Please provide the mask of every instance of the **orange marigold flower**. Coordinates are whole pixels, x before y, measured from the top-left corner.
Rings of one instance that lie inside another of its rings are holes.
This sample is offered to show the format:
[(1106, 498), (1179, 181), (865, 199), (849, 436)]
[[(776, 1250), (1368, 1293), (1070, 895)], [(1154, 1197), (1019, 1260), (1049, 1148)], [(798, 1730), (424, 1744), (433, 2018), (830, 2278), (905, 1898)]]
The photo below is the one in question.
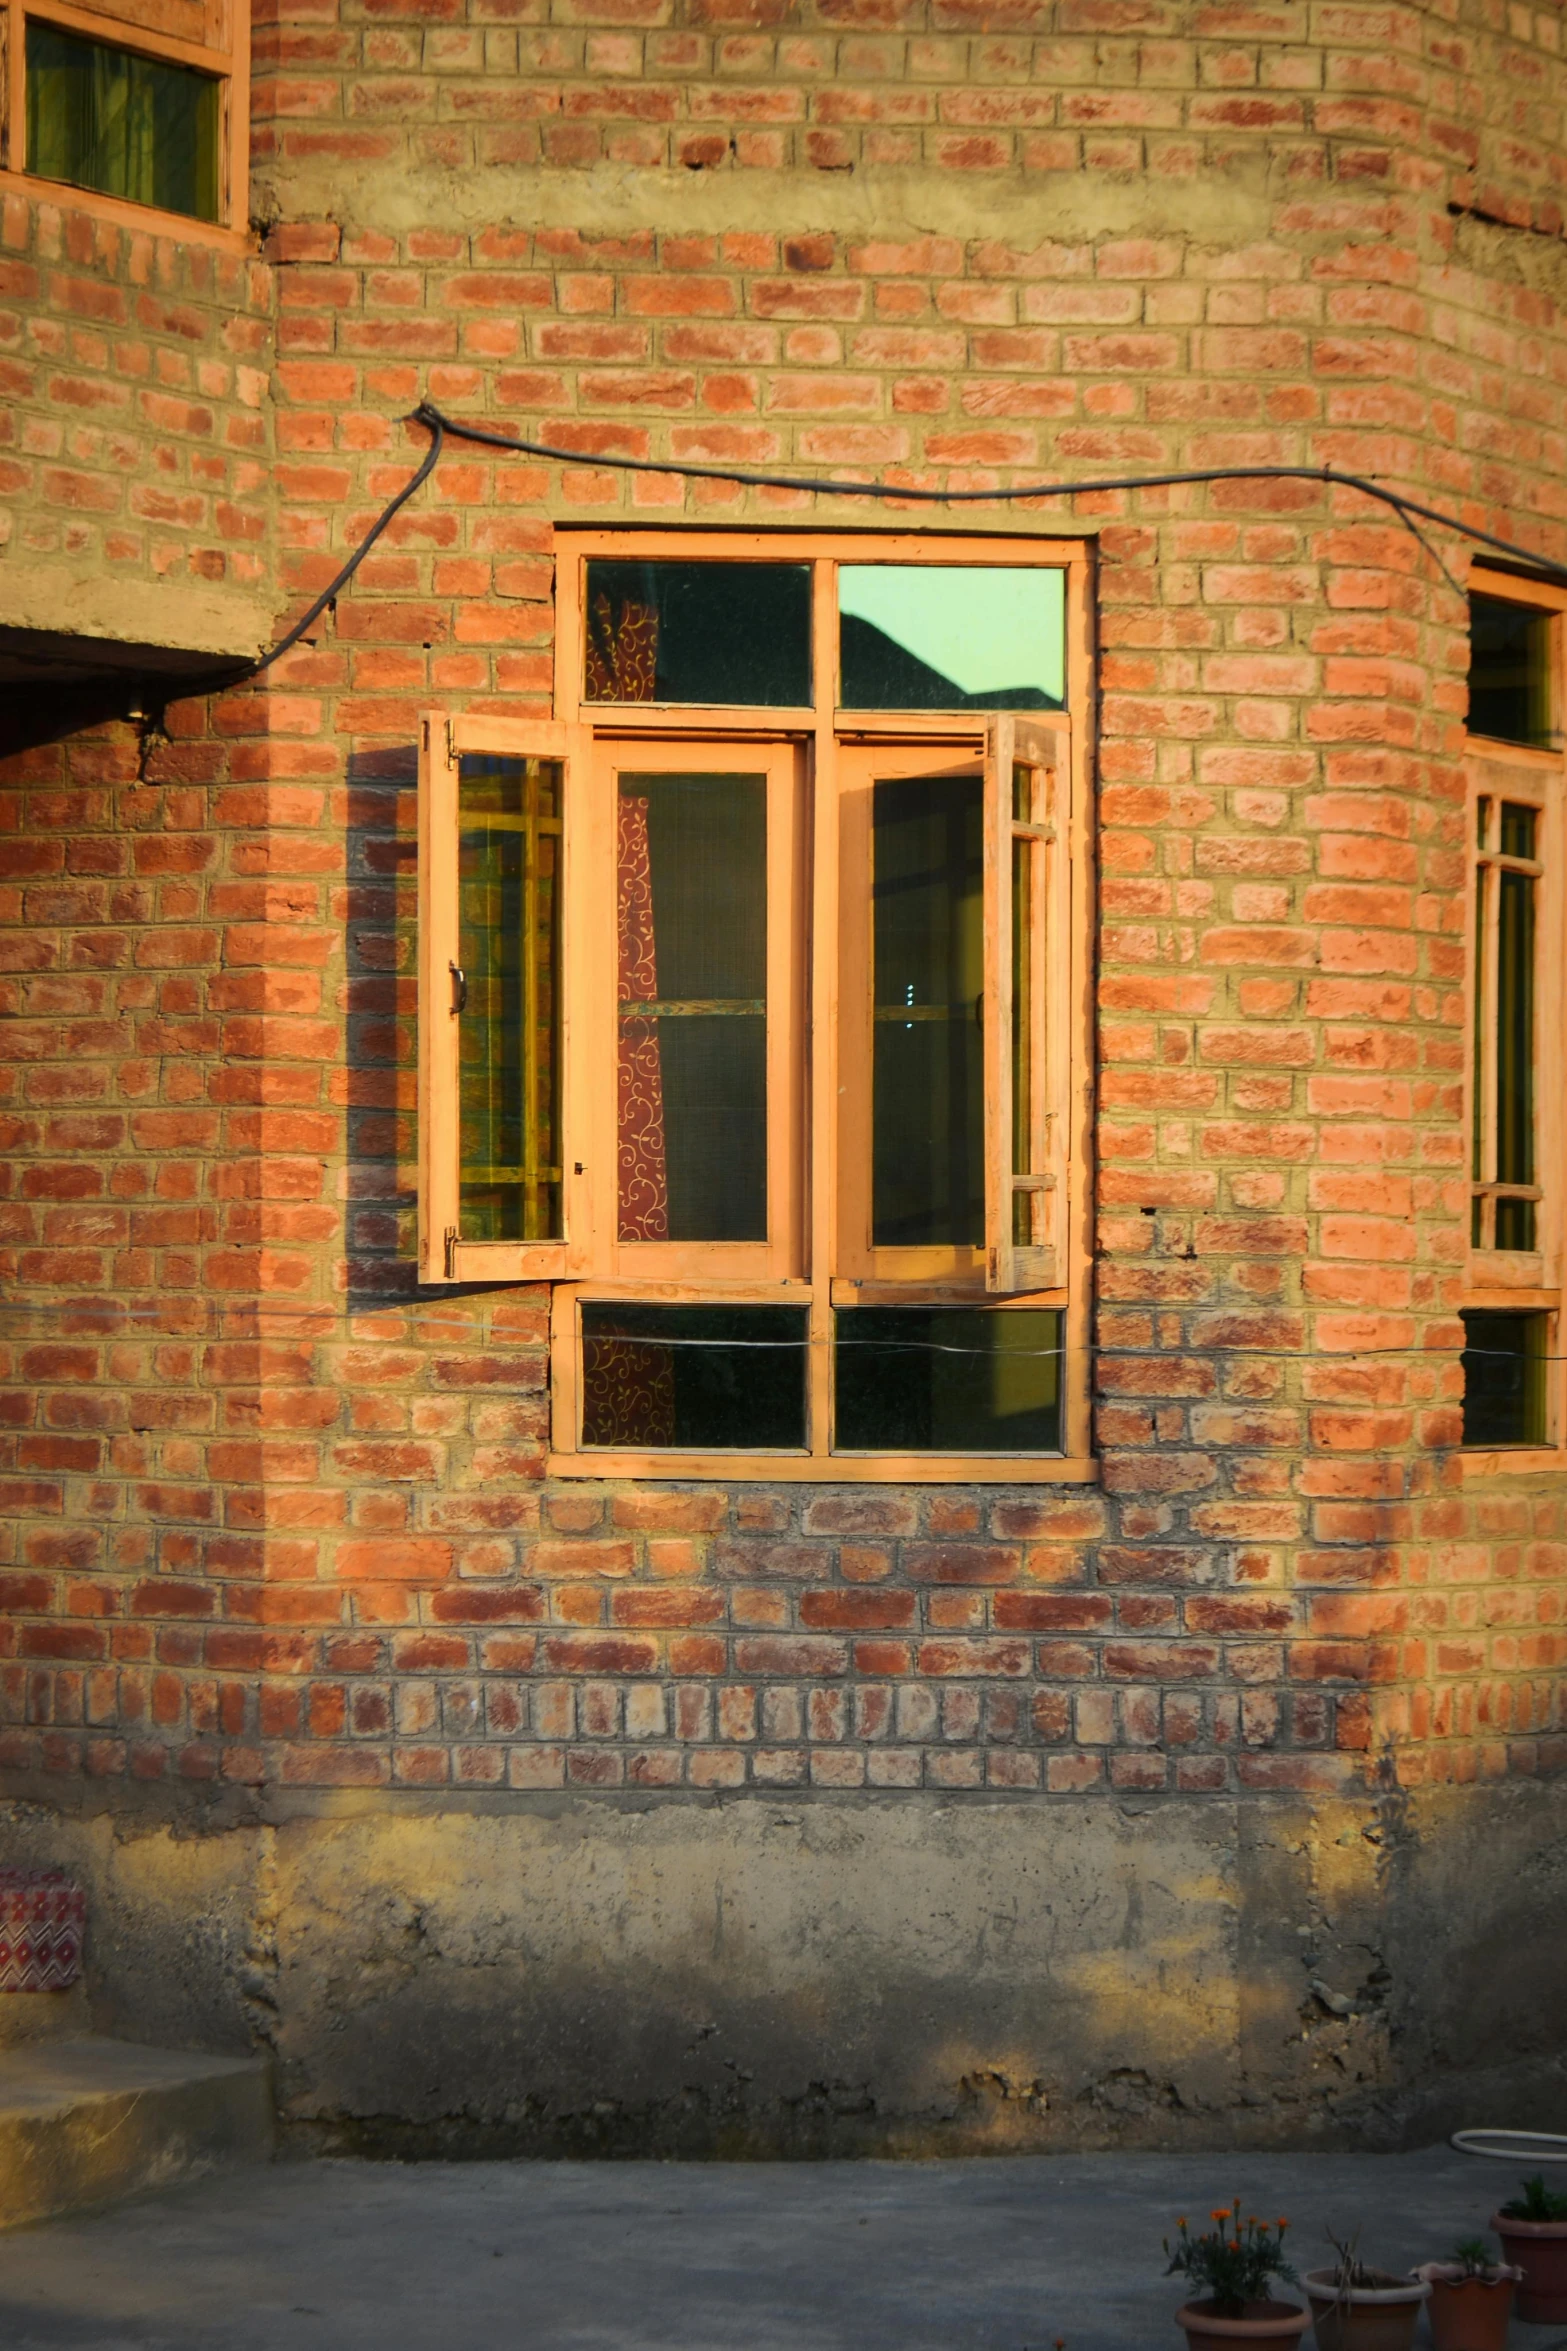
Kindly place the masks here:
[(1221, 2222), (1228, 2218), (1228, 2208), (1216, 2208), (1211, 2211), (1210, 2218), (1216, 2222)]

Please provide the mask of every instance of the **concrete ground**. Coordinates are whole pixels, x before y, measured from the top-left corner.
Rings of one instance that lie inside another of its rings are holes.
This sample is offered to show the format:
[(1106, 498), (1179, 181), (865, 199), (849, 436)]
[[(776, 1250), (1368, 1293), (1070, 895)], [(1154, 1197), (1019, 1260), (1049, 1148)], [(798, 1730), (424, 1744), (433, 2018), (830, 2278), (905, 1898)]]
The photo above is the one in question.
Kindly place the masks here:
[[(532, 2351), (1047, 2351), (1062, 2336), (1069, 2351), (1182, 2351), (1172, 2320), (1180, 2283), (1162, 2276), (1161, 2238), (1179, 2212), (1198, 2218), (1236, 2192), (1263, 2215), (1288, 2214), (1301, 2267), (1325, 2257), (1324, 2225), (1361, 2233), (1362, 2256), (1398, 2270), (1482, 2229), (1515, 2172), (1441, 2147), (1401, 2156), (1098, 2156), (913, 2164), (706, 2165), (518, 2163), (406, 2166), (343, 2162), (252, 2167), (81, 2217), (0, 2236), (0, 2344), (8, 2351), (73, 2346), (108, 2351)], [(1514, 2325), (1514, 2351), (1554, 2351), (1565, 2330)]]

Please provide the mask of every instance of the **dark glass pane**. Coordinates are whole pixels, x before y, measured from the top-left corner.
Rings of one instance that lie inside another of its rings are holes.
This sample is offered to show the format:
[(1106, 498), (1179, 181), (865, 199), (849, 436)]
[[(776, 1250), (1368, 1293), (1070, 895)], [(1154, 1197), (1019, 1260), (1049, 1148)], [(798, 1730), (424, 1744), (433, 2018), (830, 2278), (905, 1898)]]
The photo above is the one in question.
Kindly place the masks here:
[(590, 701), (806, 707), (811, 701), (811, 568), (807, 564), (589, 561), (585, 622), (585, 700)]
[(213, 222), (219, 215), (220, 82), (207, 74), (67, 33), (50, 24), (28, 21), (25, 56), (27, 169), (40, 176)]
[(459, 957), (467, 1001), (459, 1022), (460, 1227), (465, 1240), (557, 1239), (561, 1234), (558, 874), (561, 836), (561, 766), (558, 761), (466, 754), (459, 762)]
[(1060, 1449), (1061, 1341), (1063, 1318), (1056, 1310), (959, 1308), (860, 1308), (835, 1315), (836, 1450), (1051, 1453)]
[(764, 1241), (767, 1233), (766, 1146), (767, 804), (764, 775), (622, 774), (619, 807), (619, 1236), (620, 1240)]
[(1501, 808), (1500, 853), (1505, 856), (1533, 860), (1536, 856), (1537, 810), (1528, 804), (1503, 802)]
[[(1496, 1180), (1503, 1183), (1534, 1184), (1534, 904), (1536, 884), (1532, 876), (1504, 869), (1499, 872), (1496, 1063)], [(1497, 1200), (1496, 1246), (1503, 1249), (1534, 1247), (1534, 1202)]]
[(1465, 1315), (1463, 1443), (1477, 1446), (1538, 1445), (1548, 1442), (1546, 1403), (1546, 1346), (1549, 1318), (1538, 1313), (1476, 1311)]
[(1484, 864), (1477, 869), (1474, 947), (1474, 1030), (1472, 1042), (1472, 1106), (1471, 1173), (1474, 1181), (1484, 1180), (1484, 1041), (1487, 1035), (1486, 934), (1488, 915), (1487, 899), (1494, 869)]
[(1469, 732), (1519, 744), (1549, 747), (1556, 741), (1552, 665), (1552, 620), (1549, 614), (1501, 599), (1472, 594), (1469, 600), (1470, 624)]
[(874, 1045), (873, 1050), (873, 1241), (878, 1246), (981, 1246), (984, 1238), (982, 992), (983, 988), (982, 799), (980, 778), (971, 774), (877, 782), (873, 798)]
[(582, 1441), (585, 1446), (696, 1449), (802, 1449), (805, 1443), (806, 1317), (804, 1310), (766, 1307), (666, 1307), (596, 1304), (582, 1307)]
[(1056, 709), (1064, 706), (1064, 573), (1044, 568), (919, 565), (850, 566), (839, 567), (841, 707), (855, 709)]

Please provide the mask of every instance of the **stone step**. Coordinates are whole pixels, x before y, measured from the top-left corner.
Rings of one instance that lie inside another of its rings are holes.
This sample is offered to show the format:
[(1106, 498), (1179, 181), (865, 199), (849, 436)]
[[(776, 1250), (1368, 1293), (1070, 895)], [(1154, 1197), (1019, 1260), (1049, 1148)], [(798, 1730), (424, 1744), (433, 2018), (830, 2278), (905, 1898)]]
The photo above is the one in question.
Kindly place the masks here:
[(241, 2162), (267, 2159), (272, 2150), (273, 2116), (266, 2060), (234, 2059), (140, 2046), (99, 2037), (40, 2041), (0, 2051), (0, 2229), (57, 2217)]

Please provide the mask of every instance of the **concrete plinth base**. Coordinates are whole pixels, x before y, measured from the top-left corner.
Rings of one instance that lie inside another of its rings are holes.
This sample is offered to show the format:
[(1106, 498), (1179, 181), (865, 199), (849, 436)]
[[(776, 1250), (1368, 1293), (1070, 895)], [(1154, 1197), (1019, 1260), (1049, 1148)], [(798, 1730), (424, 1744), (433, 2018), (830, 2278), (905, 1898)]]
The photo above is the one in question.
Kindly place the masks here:
[(0, 2226), (14, 2226), (64, 2215), (241, 2161), (265, 2159), (272, 2149), (272, 2113), (266, 2063), (167, 2051), (92, 2037), (80, 2040), (38, 2042), (0, 2054)]

